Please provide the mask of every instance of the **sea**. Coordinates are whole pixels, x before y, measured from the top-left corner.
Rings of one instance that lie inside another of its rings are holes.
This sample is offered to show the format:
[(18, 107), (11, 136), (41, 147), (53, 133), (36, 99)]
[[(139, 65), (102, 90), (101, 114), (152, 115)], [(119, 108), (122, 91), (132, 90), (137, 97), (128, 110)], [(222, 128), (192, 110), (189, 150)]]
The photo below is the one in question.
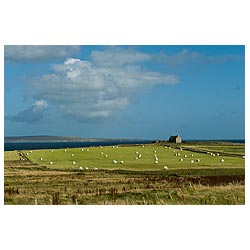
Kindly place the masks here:
[[(145, 144), (149, 144), (153, 142), (153, 140), (113, 140), (111, 141), (106, 141), (84, 142), (25, 142), (19, 143), (21, 142), (11, 143), (4, 143), (4, 151), (23, 150), (48, 149), (71, 148), (89, 147), (104, 146), (122, 145), (127, 144), (125, 145)], [(245, 140), (213, 140), (216, 141), (239, 143), (245, 143)], [(212, 140), (186, 140), (186, 142), (210, 141), (214, 141)]]
[(127, 140), (129, 141), (123, 140), (113, 140), (111, 141), (105, 141), (85, 142), (26, 142), (4, 143), (4, 151), (23, 150), (47, 149), (71, 148), (90, 147), (105, 146), (122, 145), (126, 144), (130, 145), (141, 144), (147, 144), (152, 143), (152, 140)]

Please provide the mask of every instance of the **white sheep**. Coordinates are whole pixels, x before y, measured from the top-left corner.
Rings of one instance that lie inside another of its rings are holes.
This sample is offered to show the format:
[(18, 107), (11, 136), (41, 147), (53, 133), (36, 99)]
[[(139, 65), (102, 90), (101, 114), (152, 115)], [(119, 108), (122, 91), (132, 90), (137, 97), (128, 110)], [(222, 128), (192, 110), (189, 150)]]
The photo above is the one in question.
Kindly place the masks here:
[(86, 151), (89, 151), (89, 149), (86, 149)]
[(138, 160), (140, 158), (136, 157), (135, 160)]
[(41, 156), (40, 160), (42, 161), (43, 159)]
[(144, 145), (141, 146), (144, 148)]
[(103, 155), (105, 153), (102, 152), (99, 154)]
[(156, 153), (156, 150), (152, 151), (155, 153)]
[(192, 157), (193, 157), (193, 154), (189, 155)]
[(118, 148), (118, 146), (115, 147)]
[(196, 162), (200, 162), (200, 159), (196, 159)]
[(64, 152), (67, 152), (67, 149), (64, 149)]
[(32, 151), (29, 152), (32, 153)]
[(81, 151), (84, 151), (82, 148)]
[(90, 168), (86, 167), (85, 166), (85, 170), (88, 170)]
[(137, 152), (136, 150), (135, 154), (139, 154), (138, 150)]
[(105, 156), (106, 157), (108, 157), (107, 153)]
[(55, 151), (51, 150), (52, 153)]
[(189, 161), (192, 163), (194, 163), (194, 160)]
[(72, 164), (76, 164), (75, 160), (74, 162), (73, 160)]
[(115, 164), (118, 162), (115, 160), (111, 161)]
[(183, 160), (181, 157), (180, 159), (181, 163)]
[(155, 160), (158, 161), (158, 157), (155, 157)]
[(218, 154), (217, 152), (217, 156), (220, 156), (219, 152)]
[(184, 155), (185, 159), (187, 156), (188, 155)]
[(220, 162), (223, 163), (224, 161), (224, 159), (221, 159)]
[(94, 170), (98, 170), (98, 168), (96, 167), (94, 167)]
[(155, 160), (155, 164), (158, 164), (158, 160)]
[(142, 156), (140, 153), (138, 157), (141, 158)]
[(30, 153), (26, 153), (27, 157), (29, 154)]
[(164, 170), (168, 170), (168, 166), (164, 166), (163, 168)]
[(112, 148), (115, 148), (115, 146), (112, 146)]
[(54, 164), (52, 163), (54, 162), (49, 162), (50, 165)]
[(101, 144), (99, 147), (102, 148)]
[(122, 160), (121, 159), (120, 164), (124, 164), (124, 161)]
[(79, 170), (83, 170), (83, 167), (81, 166), (80, 165)]
[(178, 153), (178, 156), (180, 156), (180, 153)]
[(245, 159), (245, 156), (242, 156), (243, 159)]
[(72, 158), (74, 155), (75, 154), (71, 154)]

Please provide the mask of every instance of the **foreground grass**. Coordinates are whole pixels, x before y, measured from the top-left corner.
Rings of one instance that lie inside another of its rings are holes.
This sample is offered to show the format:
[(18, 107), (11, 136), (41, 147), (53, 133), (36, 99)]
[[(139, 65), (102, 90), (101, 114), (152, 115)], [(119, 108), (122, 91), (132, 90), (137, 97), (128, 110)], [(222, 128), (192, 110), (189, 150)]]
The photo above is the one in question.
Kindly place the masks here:
[[(177, 204), (245, 204), (245, 187), (244, 168), (245, 160), (241, 157), (223, 155), (224, 163), (220, 162), (221, 156), (212, 156), (206, 153), (192, 152), (175, 148), (167, 148), (163, 146), (147, 145), (143, 146), (106, 147), (98, 147), (79, 149), (65, 149), (23, 151), (24, 160), (18, 161), (18, 152), (5, 152), (4, 204), (42, 204), (46, 205), (51, 204), (69, 205), (76, 204), (84, 205), (93, 204), (120, 204), (124, 205)], [(159, 163), (155, 164), (155, 153), (159, 159)], [(80, 170), (79, 166), (88, 167), (88, 170)], [(164, 165), (168, 165), (168, 171), (162, 169)], [(141, 158), (135, 159), (141, 153)], [(122, 159), (125, 164), (119, 164)], [(115, 159), (117, 164), (111, 163)], [(195, 162), (198, 158), (201, 162)], [(181, 163), (180, 158), (184, 158)], [(94, 167), (99, 168), (94, 171)]]
[(215, 179), (198, 178), (190, 178), (163, 173), (140, 174), (139, 172), (135, 173), (123, 173), (115, 171), (90, 171), (83, 173), (82, 172), (35, 170), (21, 170), (16, 170), (15, 174), (8, 172), (5, 183), (5, 204), (57, 204), (65, 205), (80, 204), (84, 205), (93, 204), (125, 204), (129, 205), (164, 204), (244, 204), (244, 178), (231, 179), (231, 181), (219, 178)]

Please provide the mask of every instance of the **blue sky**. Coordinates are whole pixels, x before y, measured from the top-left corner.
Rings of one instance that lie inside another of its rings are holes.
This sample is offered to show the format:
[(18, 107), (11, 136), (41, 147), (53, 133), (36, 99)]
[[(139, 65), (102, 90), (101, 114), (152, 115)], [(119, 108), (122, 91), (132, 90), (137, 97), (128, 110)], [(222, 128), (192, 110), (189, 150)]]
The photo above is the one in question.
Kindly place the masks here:
[(148, 46), (88, 46), (5, 46), (5, 73), (4, 100), (5, 136), (32, 135), (51, 135), (74, 136), (102, 138), (125, 138), (166, 139), (171, 134), (179, 134), (185, 139), (241, 139), (245, 137), (245, 78), (245, 51), (244, 46)]

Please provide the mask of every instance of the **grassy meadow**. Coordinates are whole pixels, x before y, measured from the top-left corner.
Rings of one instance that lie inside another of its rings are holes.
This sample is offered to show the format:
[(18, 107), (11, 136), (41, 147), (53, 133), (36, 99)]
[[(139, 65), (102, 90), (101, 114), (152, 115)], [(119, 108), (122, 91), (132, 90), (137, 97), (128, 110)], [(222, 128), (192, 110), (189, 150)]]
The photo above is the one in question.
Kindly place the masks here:
[(164, 145), (159, 144), (141, 145), (125, 145), (100, 147), (34, 150), (10, 151), (5, 153), (4, 157), (5, 163), (5, 204), (83, 204), (120, 204), (124, 205), (149, 204), (244, 204), (245, 196), (244, 174), (245, 170), (244, 145), (227, 143), (210, 145), (212, 144), (186, 144), (178, 145), (174, 144)]

